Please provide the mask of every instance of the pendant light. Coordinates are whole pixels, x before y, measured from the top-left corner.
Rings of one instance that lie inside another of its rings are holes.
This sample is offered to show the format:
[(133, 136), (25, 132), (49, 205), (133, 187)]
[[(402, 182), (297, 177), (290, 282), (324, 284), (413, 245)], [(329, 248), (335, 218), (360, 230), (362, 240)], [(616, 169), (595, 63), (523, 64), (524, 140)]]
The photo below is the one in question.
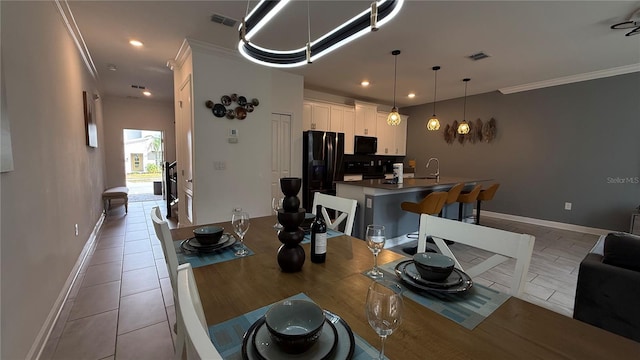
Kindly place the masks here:
[(465, 82), (464, 108), (463, 106), (463, 119), (461, 123), (458, 126), (457, 130), (458, 134), (465, 135), (463, 134), (468, 134), (470, 130), (470, 126), (469, 125), (466, 121), (466, 108), (467, 86), (469, 80), (470, 82), (470, 78), (466, 78), (462, 80)]
[(397, 71), (397, 56), (402, 52), (399, 50), (392, 51), (392, 56), (393, 54), (395, 59), (394, 61), (395, 65), (394, 66), (394, 100), (393, 107), (387, 118), (387, 122), (389, 125), (396, 126), (400, 124), (401, 120), (400, 115), (396, 106), (396, 93)]
[(434, 91), (433, 112), (433, 116), (428, 120), (427, 125), (427, 130), (432, 131), (437, 131), (440, 127), (440, 123), (436, 115), (435, 109), (436, 103), (437, 78), (437, 72), (440, 68), (440, 66), (435, 66), (431, 68), (434, 70)]

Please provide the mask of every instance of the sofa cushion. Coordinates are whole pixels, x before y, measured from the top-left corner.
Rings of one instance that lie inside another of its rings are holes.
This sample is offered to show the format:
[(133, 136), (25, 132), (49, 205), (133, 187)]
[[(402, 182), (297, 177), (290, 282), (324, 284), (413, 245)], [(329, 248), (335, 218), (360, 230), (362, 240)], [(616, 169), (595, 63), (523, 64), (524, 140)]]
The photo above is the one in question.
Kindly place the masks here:
[(604, 252), (603, 263), (628, 269), (638, 271), (640, 271), (640, 236), (638, 236), (626, 233), (611, 233), (607, 235), (604, 244)]

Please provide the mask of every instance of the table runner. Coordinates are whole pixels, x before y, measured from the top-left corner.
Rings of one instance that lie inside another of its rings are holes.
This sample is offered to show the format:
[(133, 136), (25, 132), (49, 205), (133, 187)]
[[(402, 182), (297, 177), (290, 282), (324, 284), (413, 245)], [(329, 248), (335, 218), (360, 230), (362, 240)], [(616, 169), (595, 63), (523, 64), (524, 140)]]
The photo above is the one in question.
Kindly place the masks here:
[[(329, 229), (327, 229), (327, 239), (338, 236), (344, 235), (344, 233), (335, 230)], [(303, 241), (300, 243), (303, 244), (310, 243), (311, 239), (311, 233), (309, 232), (310, 233), (305, 233), (305, 235)]]
[[(221, 323), (209, 326), (209, 334), (212, 341), (218, 351), (224, 359), (231, 360), (242, 359), (242, 348), (243, 336), (252, 324), (263, 316), (267, 311), (271, 305), (268, 305), (247, 313)], [(355, 346), (353, 357), (354, 360), (360, 360), (377, 358), (379, 350), (370, 345), (369, 343), (354, 332)], [(301, 299), (313, 301), (305, 293), (299, 293), (287, 299)]]
[[(505, 294), (474, 282), (473, 286), (468, 290), (462, 294), (450, 294), (424, 291), (416, 292), (404, 285), (400, 279), (395, 275), (394, 269), (396, 265), (402, 261), (408, 260), (407, 257), (378, 267), (384, 274), (384, 279), (393, 281), (402, 287), (404, 296), (455, 322), (470, 330), (472, 330), (507, 300), (511, 297)], [(362, 273), (365, 277), (368, 270)]]
[[(181, 241), (174, 241), (174, 246), (179, 264), (190, 263), (193, 269), (194, 268), (205, 266), (240, 258), (235, 256), (235, 252), (240, 245), (239, 242), (233, 245), (215, 252), (209, 253), (192, 252), (186, 251), (179, 245), (183, 242)], [(254, 255), (254, 252), (245, 245), (245, 247), (249, 253), (246, 256)]]

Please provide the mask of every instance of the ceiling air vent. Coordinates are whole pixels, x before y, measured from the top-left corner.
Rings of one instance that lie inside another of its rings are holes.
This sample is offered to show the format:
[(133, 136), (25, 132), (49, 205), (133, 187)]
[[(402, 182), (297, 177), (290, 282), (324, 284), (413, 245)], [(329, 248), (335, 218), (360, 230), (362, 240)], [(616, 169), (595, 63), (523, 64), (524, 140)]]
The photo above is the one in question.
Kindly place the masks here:
[(144, 89), (142, 90), (146, 89), (146, 87), (141, 85), (131, 85), (132, 88), (139, 89)]
[(224, 16), (220, 14), (213, 14), (211, 17), (211, 21), (215, 23), (222, 24), (226, 26), (233, 27), (235, 27), (238, 22), (237, 20)]
[(475, 61), (479, 60), (484, 59), (489, 57), (489, 55), (488, 55), (483, 52), (480, 52), (473, 54), (467, 57), (470, 58), (470, 59)]

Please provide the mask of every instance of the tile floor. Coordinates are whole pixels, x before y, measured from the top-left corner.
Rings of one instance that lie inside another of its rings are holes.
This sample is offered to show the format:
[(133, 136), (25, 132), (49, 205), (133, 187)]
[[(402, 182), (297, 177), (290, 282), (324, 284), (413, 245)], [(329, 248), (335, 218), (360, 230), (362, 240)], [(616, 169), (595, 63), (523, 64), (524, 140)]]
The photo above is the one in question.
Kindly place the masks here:
[[(172, 325), (175, 321), (175, 311), (171, 288), (161, 247), (155, 235), (149, 215), (152, 207), (158, 205), (164, 214), (164, 203), (160, 201), (129, 202), (129, 213), (125, 217), (123, 206), (114, 205), (99, 234), (95, 248), (83, 267), (40, 359), (110, 359), (114, 360), (135, 359), (171, 359), (174, 351)], [(571, 317), (579, 262), (596, 242), (598, 236), (485, 217), (482, 225), (535, 235), (536, 240), (523, 299)], [(513, 264), (505, 263), (474, 280), (485, 285), (500, 289), (506, 289)], [(455, 243), (451, 248), (462, 263), (473, 263), (487, 257), (486, 253)]]
[(129, 202), (129, 214), (124, 215), (124, 207), (115, 204), (107, 217), (98, 237), (94, 251), (86, 260), (40, 359), (75, 359), (151, 359), (172, 359), (174, 351), (172, 328), (175, 321), (175, 311), (171, 287), (160, 244), (156, 237), (149, 215), (152, 207), (158, 205), (163, 211), (166, 206), (161, 199), (157, 201)]

